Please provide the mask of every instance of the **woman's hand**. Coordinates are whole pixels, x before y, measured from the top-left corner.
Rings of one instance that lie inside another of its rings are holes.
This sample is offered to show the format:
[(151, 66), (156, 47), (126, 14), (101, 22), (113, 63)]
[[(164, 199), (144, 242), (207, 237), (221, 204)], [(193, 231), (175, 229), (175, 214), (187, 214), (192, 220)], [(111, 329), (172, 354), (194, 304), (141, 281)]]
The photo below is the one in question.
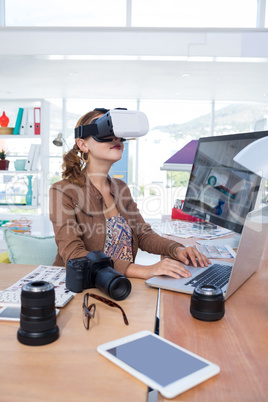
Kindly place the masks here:
[(179, 261), (169, 258), (165, 258), (160, 261), (152, 265), (145, 266), (133, 263), (129, 265), (125, 274), (128, 277), (145, 279), (145, 280), (158, 275), (167, 275), (175, 278), (184, 277), (188, 277), (192, 275)]
[(188, 246), (190, 247), (182, 248), (178, 247), (175, 251), (178, 260), (182, 262), (186, 265), (192, 264), (194, 267), (198, 267), (197, 260), (202, 268), (207, 267), (211, 262), (207, 257), (198, 251), (196, 247), (192, 247)]
[(191, 276), (191, 274), (179, 261), (169, 258), (165, 258), (160, 261), (150, 266), (148, 266), (148, 271), (149, 277), (161, 275), (167, 275), (174, 278), (178, 279), (179, 277), (183, 277), (187, 278)]
[[(129, 265), (125, 274), (128, 277), (132, 277), (141, 278), (146, 280), (154, 276), (163, 275), (167, 275), (177, 279), (181, 277), (187, 278), (191, 276), (191, 273), (184, 267), (182, 263), (189, 265), (190, 263), (196, 267), (197, 267), (197, 259), (201, 267), (209, 266), (210, 261), (194, 247), (187, 247), (185, 248), (177, 248), (175, 251), (177, 255), (178, 260), (173, 259), (169, 258), (165, 258), (158, 262), (152, 265), (146, 266), (133, 263)], [(181, 262), (177, 261), (180, 260)]]

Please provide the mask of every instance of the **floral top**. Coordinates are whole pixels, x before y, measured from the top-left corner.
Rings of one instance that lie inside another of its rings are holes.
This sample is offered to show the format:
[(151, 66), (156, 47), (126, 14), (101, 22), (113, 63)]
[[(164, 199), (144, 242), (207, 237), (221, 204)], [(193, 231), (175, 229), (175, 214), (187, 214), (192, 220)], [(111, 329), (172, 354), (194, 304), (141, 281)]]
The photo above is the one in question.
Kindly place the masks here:
[(107, 229), (106, 242), (104, 250), (104, 253), (114, 258), (128, 261), (133, 262), (132, 243), (132, 233), (130, 228), (128, 224), (121, 214), (119, 212), (117, 215), (111, 218), (106, 220)]

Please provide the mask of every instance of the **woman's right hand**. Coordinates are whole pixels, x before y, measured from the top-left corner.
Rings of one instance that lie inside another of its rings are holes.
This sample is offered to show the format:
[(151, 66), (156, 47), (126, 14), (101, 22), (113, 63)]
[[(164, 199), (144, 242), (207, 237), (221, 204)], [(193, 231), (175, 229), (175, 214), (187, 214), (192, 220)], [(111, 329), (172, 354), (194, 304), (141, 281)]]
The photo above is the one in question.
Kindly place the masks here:
[(177, 279), (181, 277), (187, 278), (191, 276), (191, 274), (183, 265), (183, 264), (176, 260), (169, 258), (165, 258), (160, 261), (152, 265), (145, 266), (133, 263), (129, 265), (125, 274), (128, 277), (132, 277), (141, 278), (146, 280), (154, 276), (165, 275), (172, 277)]
[(167, 275), (173, 277), (173, 278), (186, 277), (186, 278), (191, 276), (191, 273), (186, 269), (182, 263), (176, 260), (169, 258), (164, 258), (164, 259), (148, 267), (151, 272), (150, 277), (154, 276), (163, 275)]

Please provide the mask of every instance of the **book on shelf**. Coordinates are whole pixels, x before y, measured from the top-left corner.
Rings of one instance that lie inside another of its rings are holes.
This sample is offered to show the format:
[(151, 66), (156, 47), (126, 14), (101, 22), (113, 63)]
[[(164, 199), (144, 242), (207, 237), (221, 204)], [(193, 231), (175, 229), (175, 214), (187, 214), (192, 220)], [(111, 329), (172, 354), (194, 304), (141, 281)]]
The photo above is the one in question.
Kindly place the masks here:
[(26, 126), (26, 130), (25, 134), (28, 135), (34, 135), (34, 108), (30, 107), (28, 108), (27, 121)]
[(25, 166), (25, 170), (29, 171), (36, 170), (37, 170), (40, 153), (40, 147), (42, 147), (38, 144), (31, 144), (30, 149), (28, 154), (27, 159)]
[(23, 113), (23, 108), (19, 108), (16, 120), (15, 126), (13, 132), (14, 135), (19, 135), (20, 133), (20, 129)]
[(27, 136), (40, 135), (41, 131), (41, 108), (39, 107), (29, 107), (27, 108), (19, 108), (15, 127), (13, 133), (14, 134), (18, 134)]
[(38, 205), (38, 178), (36, 177), (33, 182), (32, 197), (32, 201), (31, 205), (35, 207), (39, 206)]
[(27, 108), (24, 108), (23, 110), (22, 117), (21, 121), (19, 134), (21, 135), (25, 135), (26, 131), (27, 117)]
[(34, 171), (38, 170), (40, 154), (41, 146), (40, 144), (35, 144), (34, 152), (31, 168), (32, 171)]
[(40, 135), (41, 129), (41, 108), (39, 107), (35, 107), (34, 110), (34, 134), (36, 135)]

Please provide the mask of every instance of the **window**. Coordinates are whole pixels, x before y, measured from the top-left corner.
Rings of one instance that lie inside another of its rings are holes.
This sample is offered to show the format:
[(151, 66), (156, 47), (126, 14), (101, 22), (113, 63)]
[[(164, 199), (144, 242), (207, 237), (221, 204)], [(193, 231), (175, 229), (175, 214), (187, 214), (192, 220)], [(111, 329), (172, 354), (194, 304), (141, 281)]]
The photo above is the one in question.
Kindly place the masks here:
[(224, 27), (228, 28), (235, 27), (244, 27), (251, 28), (256, 26), (257, 0), (167, 0), (132, 0), (132, 26), (149, 27)]
[(256, 104), (248, 103), (237, 103), (215, 102), (215, 112), (214, 131), (214, 135), (219, 135), (232, 134), (255, 131), (262, 131), (257, 128), (257, 123), (268, 115), (268, 107), (266, 103), (261, 104), (255, 103)]
[[(150, 125), (150, 131), (146, 136), (139, 139), (139, 156), (138, 163), (139, 169), (138, 182), (133, 183), (139, 196), (137, 200), (140, 209), (144, 217), (149, 218), (160, 218), (162, 214), (170, 214), (176, 198), (183, 198), (187, 185), (185, 181), (185, 172), (181, 172), (181, 188), (171, 187), (170, 178), (167, 172), (161, 170), (161, 167), (166, 160), (179, 150), (191, 140), (204, 136), (210, 135), (210, 116), (211, 106), (210, 102), (178, 101), (169, 101), (165, 100), (157, 101), (141, 101), (140, 108), (148, 117)], [(176, 176), (176, 183), (179, 182)]]
[[(132, 0), (132, 26), (137, 27), (199, 27), (252, 28), (256, 27), (257, 4), (257, 0), (164, 0)], [(41, 0), (37, 1), (33, 0), (6, 0), (5, 4), (6, 14), (6, 26), (65, 26), (74, 27), (84, 26), (88, 27), (105, 26), (109, 27), (116, 26), (126, 26), (127, 0), (76, 0), (75, 2), (71, 0)], [(266, 22), (267, 20), (267, 8), (266, 6)]]
[[(149, 133), (135, 141), (129, 141), (128, 172), (128, 183), (140, 210), (145, 219), (159, 219), (163, 215), (169, 215), (176, 199), (183, 199), (187, 188), (189, 174), (185, 172), (168, 172), (161, 169), (165, 161), (193, 139), (211, 135), (211, 101), (179, 101), (162, 99), (164, 100), (140, 100), (140, 110), (146, 113), (149, 119), (150, 129)], [(215, 102), (214, 134), (219, 135), (253, 131), (257, 122), (261, 120), (268, 115), (268, 109), (267, 104), (220, 102)], [(137, 101), (122, 99), (73, 99), (66, 101), (66, 141), (70, 149), (74, 144), (74, 136), (73, 129), (78, 119), (84, 114), (96, 107), (112, 108), (117, 107), (124, 107), (137, 111)], [(52, 141), (62, 129), (62, 106), (61, 101), (51, 101), (50, 113), (51, 117), (50, 132), (50, 183), (61, 179), (62, 152), (64, 148), (53, 146)]]
[(126, 26), (126, 0), (75, 0), (38, 0), (8, 0), (5, 2), (6, 16), (6, 25), (9, 26), (67, 26), (85, 26), (89, 27), (98, 26)]

